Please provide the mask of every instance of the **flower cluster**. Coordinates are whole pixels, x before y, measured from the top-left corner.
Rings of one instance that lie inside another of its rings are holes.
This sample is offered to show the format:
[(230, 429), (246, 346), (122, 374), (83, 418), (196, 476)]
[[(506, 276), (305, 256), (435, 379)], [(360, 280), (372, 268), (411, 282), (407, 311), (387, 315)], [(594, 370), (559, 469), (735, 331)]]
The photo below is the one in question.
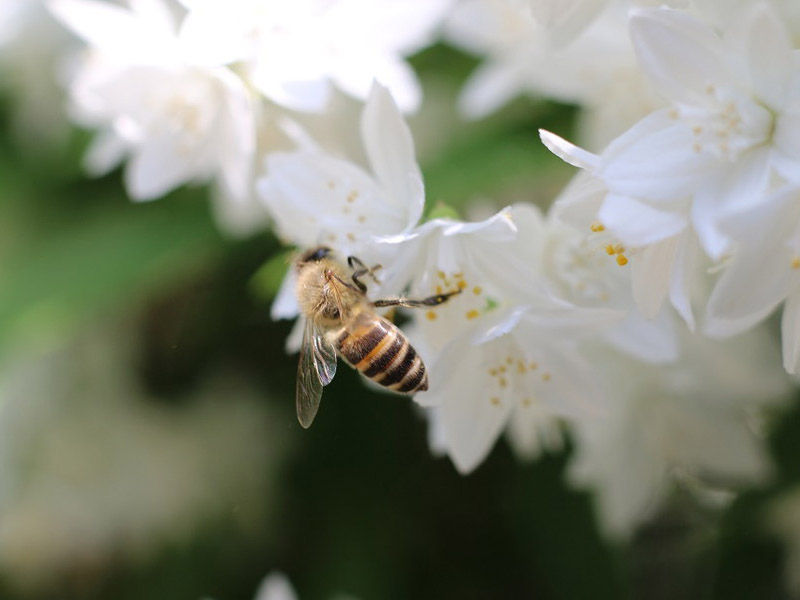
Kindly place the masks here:
[[(429, 416), (431, 445), (465, 474), (481, 464), (503, 432), (522, 457), (557, 448), (571, 435), (575, 445), (570, 481), (596, 490), (600, 517), (610, 534), (626, 534), (660, 503), (674, 474), (730, 485), (762, 481), (770, 467), (752, 424), (753, 412), (780, 397), (788, 387), (770, 338), (755, 327), (783, 301), (783, 366), (792, 374), (800, 370), (800, 76), (796, 42), (800, 18), (789, 1), (725, 2), (714, 0), (658, 2), (611, 0), (304, 0), (289, 3), (270, 0), (129, 0), (127, 7), (93, 0), (50, 0), (51, 13), (87, 42), (87, 52), (67, 78), (74, 121), (99, 131), (86, 157), (90, 171), (100, 174), (126, 159), (126, 187), (134, 200), (154, 199), (187, 182), (214, 182), (224, 223), (241, 228), (271, 227), (284, 242), (303, 248), (324, 244), (340, 255), (383, 266), (377, 282), (368, 282), (370, 298), (458, 293), (442, 306), (411, 312), (405, 330), (430, 370), (430, 389), (414, 398)], [(479, 222), (425, 217), (425, 189), (410, 130), (402, 114), (421, 103), (420, 85), (404, 58), (431, 43), (439, 27), (445, 40), (482, 58), (457, 100), (464, 115), (479, 119), (522, 94), (577, 104), (583, 110), (578, 134), (593, 153), (544, 130), (541, 139), (554, 153), (582, 170), (546, 213), (522, 199)], [(310, 112), (336, 120), (336, 96), (341, 92), (362, 102), (358, 150), (347, 147), (351, 140), (323, 139), (306, 118)], [(293, 318), (298, 312), (291, 269), (272, 307), (273, 318)], [(747, 332), (729, 343), (711, 339)], [(296, 350), (299, 327), (287, 345)]]

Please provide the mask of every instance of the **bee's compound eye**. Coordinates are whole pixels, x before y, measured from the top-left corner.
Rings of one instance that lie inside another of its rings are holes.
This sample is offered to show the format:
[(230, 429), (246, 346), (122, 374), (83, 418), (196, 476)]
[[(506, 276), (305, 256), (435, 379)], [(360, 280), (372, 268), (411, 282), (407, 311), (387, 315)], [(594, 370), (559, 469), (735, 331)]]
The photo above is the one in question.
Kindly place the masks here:
[(303, 257), (302, 262), (316, 262), (322, 260), (330, 255), (332, 251), (329, 247), (320, 247), (308, 251)]

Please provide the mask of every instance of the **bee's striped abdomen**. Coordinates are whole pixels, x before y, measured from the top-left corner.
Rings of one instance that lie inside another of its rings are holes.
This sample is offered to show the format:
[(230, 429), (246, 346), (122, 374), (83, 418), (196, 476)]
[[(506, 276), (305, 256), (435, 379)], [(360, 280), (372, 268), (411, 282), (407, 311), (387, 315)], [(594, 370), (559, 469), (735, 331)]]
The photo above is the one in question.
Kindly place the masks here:
[(421, 359), (402, 332), (385, 319), (376, 315), (364, 315), (342, 331), (336, 339), (335, 346), (339, 354), (370, 379), (394, 391), (405, 393), (428, 390), (428, 380), (425, 367)]

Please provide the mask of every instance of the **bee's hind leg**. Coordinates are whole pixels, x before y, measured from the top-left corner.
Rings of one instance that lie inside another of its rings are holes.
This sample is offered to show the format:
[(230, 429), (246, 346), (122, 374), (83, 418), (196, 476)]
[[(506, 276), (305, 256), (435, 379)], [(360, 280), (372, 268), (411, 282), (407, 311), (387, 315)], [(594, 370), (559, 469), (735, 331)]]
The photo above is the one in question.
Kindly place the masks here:
[(400, 298), (377, 300), (372, 303), (376, 308), (396, 306), (415, 308), (437, 306), (449, 300), (449, 298), (460, 293), (460, 289), (446, 293), (438, 294), (421, 299)]
[(349, 256), (347, 260), (349, 266), (353, 271), (351, 278), (353, 282), (363, 294), (367, 292), (367, 287), (359, 278), (367, 274), (376, 284), (380, 283), (373, 273), (383, 267), (379, 263), (369, 269), (361, 260), (354, 256)]

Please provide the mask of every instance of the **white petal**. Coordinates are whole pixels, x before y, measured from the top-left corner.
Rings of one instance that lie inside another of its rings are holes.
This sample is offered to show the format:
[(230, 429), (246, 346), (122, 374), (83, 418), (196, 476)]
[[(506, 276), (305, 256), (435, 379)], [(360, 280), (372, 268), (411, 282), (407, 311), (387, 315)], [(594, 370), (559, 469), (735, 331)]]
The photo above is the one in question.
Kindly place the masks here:
[(297, 282), (297, 278), (295, 269), (290, 267), (287, 271), (284, 277), (271, 307), (270, 316), (273, 320), (290, 319), (296, 318), (299, 312), (299, 308), (295, 291)]
[(378, 82), (388, 88), (397, 104), (404, 113), (413, 112), (417, 110), (421, 102), (422, 96), (421, 86), (415, 73), (407, 63), (401, 59), (389, 56), (373, 57), (369, 60), (365, 60), (364, 55), (349, 57), (343, 57), (341, 63), (342, 67), (331, 74), (332, 79), (340, 89), (353, 96), (360, 99), (367, 98), (374, 81)]
[(608, 338), (615, 346), (635, 358), (653, 364), (658, 364), (674, 362), (679, 357), (679, 344), (674, 320), (667, 311), (663, 311), (654, 319), (648, 319), (636, 311), (631, 311), (621, 323), (609, 332)]
[(116, 133), (113, 129), (106, 129), (97, 134), (88, 148), (83, 162), (88, 173), (93, 176), (101, 176), (107, 173), (120, 164), (125, 157), (128, 150), (128, 146)]
[(279, 572), (273, 571), (264, 578), (259, 586), (255, 596), (255, 600), (297, 600), (297, 594), (286, 576)]
[(108, 55), (124, 61), (131, 59), (140, 63), (161, 64), (173, 57), (177, 48), (158, 26), (163, 25), (145, 20), (126, 9), (107, 2), (94, 0), (50, 0), (48, 7), (55, 17), (90, 44), (100, 49)]
[(690, 276), (694, 262), (691, 240), (693, 239), (688, 233), (678, 237), (675, 257), (671, 274), (669, 296), (672, 305), (684, 320), (690, 332), (695, 332), (695, 322), (691, 302)]
[(158, 198), (181, 185), (204, 175), (206, 179), (210, 177), (210, 172), (199, 172), (196, 162), (197, 157), (184, 155), (175, 149), (175, 140), (169, 136), (159, 136), (148, 139), (134, 151), (126, 166), (125, 175), (126, 190), (134, 200), (150, 200)]
[[(458, 471), (463, 474), (471, 472), (485, 459), (503, 429), (514, 406), (508, 392), (496, 395), (489, 386), (487, 369), (483, 362), (484, 346), (472, 346), (465, 349), (465, 340), (456, 338), (441, 353), (440, 358), (432, 367), (431, 389), (424, 394), (415, 397), (438, 406), (449, 454)], [(494, 403), (490, 398), (497, 398)]]
[(747, 45), (750, 74), (753, 86), (757, 92), (759, 99), (767, 103), (772, 110), (777, 111), (784, 107), (794, 65), (792, 54), (793, 47), (785, 29), (781, 24), (767, 3), (760, 3), (753, 8), (747, 33), (749, 38)]
[(600, 157), (578, 147), (564, 139), (544, 129), (540, 129), (539, 132), (541, 141), (554, 154), (569, 164), (589, 171), (595, 174), (598, 170), (600, 165)]
[(736, 232), (739, 240), (738, 250), (719, 279), (708, 301), (706, 330), (709, 335), (725, 336), (740, 332), (764, 318), (800, 284), (800, 273), (791, 268), (792, 252), (786, 241), (797, 224), (798, 214), (796, 192), (789, 192), (772, 197), (770, 201), (756, 210), (726, 219), (725, 225), (729, 231)]
[(729, 78), (720, 40), (707, 24), (683, 12), (663, 9), (639, 9), (632, 11), (630, 19), (630, 34), (642, 69), (664, 96), (673, 101), (701, 105), (706, 102), (708, 85), (724, 82)]
[(422, 181), (422, 176), (416, 161), (412, 136), (388, 90), (379, 84), (374, 83), (361, 120), (361, 133), (372, 170), (388, 194), (390, 200), (403, 209), (408, 216), (406, 225), (409, 229), (418, 222), (424, 207), (424, 187)]
[(796, 375), (800, 372), (800, 292), (796, 291), (788, 297), (783, 309), (782, 324), (782, 341), (783, 363), (784, 367), (788, 373)]
[(668, 110), (660, 110), (646, 117), (612, 142), (601, 155), (602, 167), (597, 173), (605, 182), (609, 189), (620, 194), (668, 203), (673, 203), (691, 195), (699, 184), (708, 176), (709, 170), (718, 163), (710, 154), (696, 152), (694, 135), (689, 125), (672, 117)]
[(676, 211), (669, 211), (659, 210), (649, 205), (629, 197), (608, 193), (598, 214), (598, 219), (626, 245), (637, 247), (646, 246), (675, 236), (687, 228), (687, 218), (683, 213)]
[(632, 272), (632, 291), (635, 303), (640, 312), (647, 318), (655, 318), (658, 314), (669, 291), (671, 276), (676, 255), (678, 242), (678, 236), (647, 246), (631, 260)]
[(524, 91), (525, 85), (525, 74), (521, 66), (514, 63), (488, 58), (470, 76), (460, 93), (458, 99), (458, 108), (460, 113), (469, 118), (474, 119), (482, 118), (500, 109), (510, 101)]

